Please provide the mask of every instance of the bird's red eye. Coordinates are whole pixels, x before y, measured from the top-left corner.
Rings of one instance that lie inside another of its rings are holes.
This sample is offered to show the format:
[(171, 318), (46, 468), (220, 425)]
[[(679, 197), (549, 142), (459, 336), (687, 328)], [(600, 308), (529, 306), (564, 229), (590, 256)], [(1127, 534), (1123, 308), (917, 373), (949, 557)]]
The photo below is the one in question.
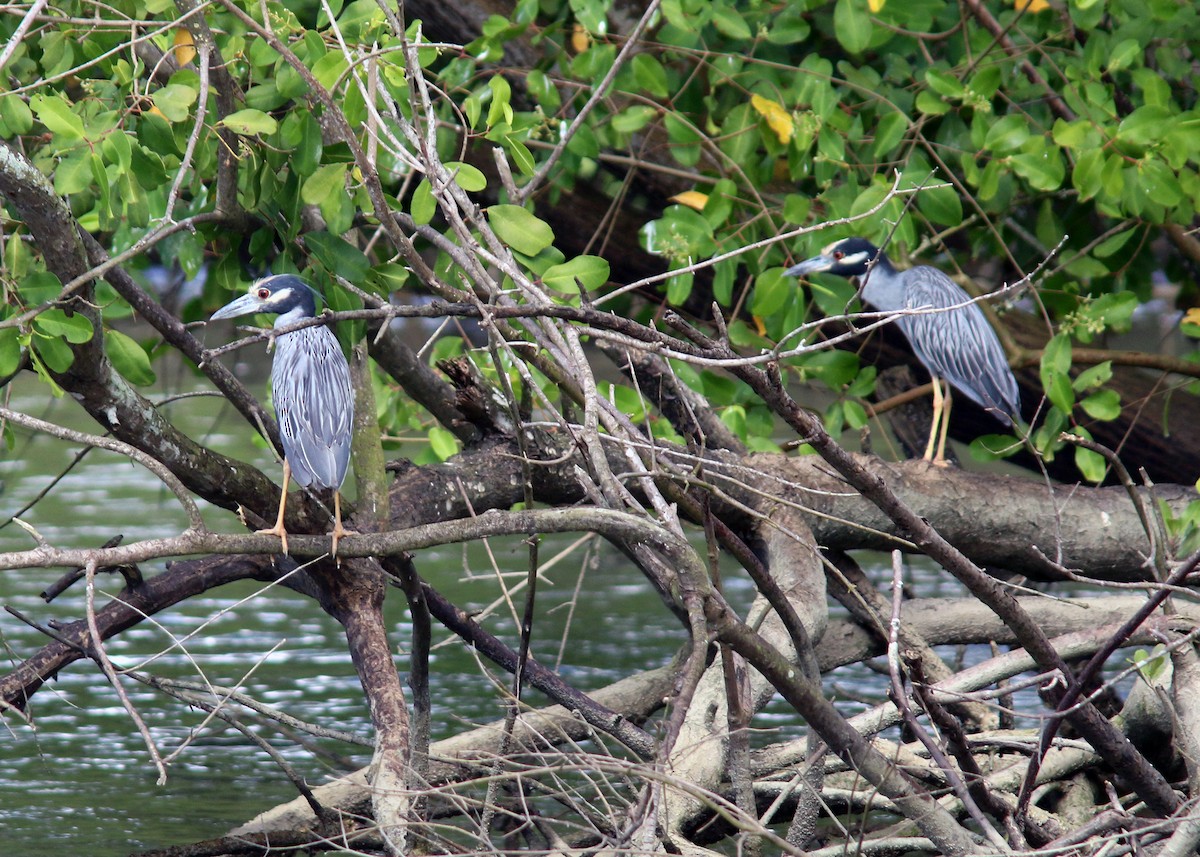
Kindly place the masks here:
[(266, 288), (261, 288), (256, 291), (256, 296), (261, 300), (265, 300), (270, 297), (270, 290)]
[(838, 250), (833, 252), (833, 257), (835, 261), (839, 261), (843, 259), (846, 254), (842, 251)]

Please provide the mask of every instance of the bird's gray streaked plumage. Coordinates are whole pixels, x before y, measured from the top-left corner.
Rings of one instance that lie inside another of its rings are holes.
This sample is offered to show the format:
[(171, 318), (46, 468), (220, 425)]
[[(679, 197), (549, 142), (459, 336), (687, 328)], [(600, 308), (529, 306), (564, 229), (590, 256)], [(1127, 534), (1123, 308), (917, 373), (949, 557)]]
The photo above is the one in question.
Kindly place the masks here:
[(327, 327), (319, 326), (291, 332), (277, 339), (272, 368), (272, 393), (286, 456), (291, 461), (292, 476), (300, 485), (318, 488), (339, 488), (344, 481), (349, 461), (353, 399), (348, 367), (337, 340)]
[[(344, 480), (349, 463), (353, 401), (349, 367), (335, 336), (326, 326), (313, 326), (275, 337), (272, 370), (272, 393), (285, 455), (291, 466), (292, 476), (299, 485), (317, 488), (339, 488)], [(276, 275), (257, 281), (248, 293), (215, 313), (213, 320), (255, 313), (277, 313), (273, 328), (279, 329), (316, 315), (314, 292), (303, 280), (293, 275)]]
[(978, 305), (971, 302), (966, 292), (936, 267), (920, 266), (897, 272), (886, 255), (867, 240), (855, 237), (836, 242), (823, 249), (822, 253), (787, 270), (794, 277), (822, 271), (846, 277), (859, 277), (863, 282), (863, 300), (882, 311), (903, 313), (896, 320), (917, 356), (933, 375), (944, 379), (1007, 425), (1020, 416), (1019, 389), (998, 338)]
[[(300, 486), (335, 490), (334, 555), (339, 536), (346, 533), (341, 524), (339, 490), (345, 478), (349, 462), (354, 404), (349, 366), (336, 338), (327, 326), (315, 326), (276, 335), (272, 368), (272, 393), (285, 455), (285, 476), (278, 521), (273, 532), (281, 536), (285, 553), (287, 549), (283, 520), (288, 479), (293, 478)], [(273, 326), (277, 330), (316, 315), (315, 292), (300, 278), (291, 274), (269, 276), (254, 283), (246, 294), (214, 313), (212, 320), (257, 313), (278, 314)]]

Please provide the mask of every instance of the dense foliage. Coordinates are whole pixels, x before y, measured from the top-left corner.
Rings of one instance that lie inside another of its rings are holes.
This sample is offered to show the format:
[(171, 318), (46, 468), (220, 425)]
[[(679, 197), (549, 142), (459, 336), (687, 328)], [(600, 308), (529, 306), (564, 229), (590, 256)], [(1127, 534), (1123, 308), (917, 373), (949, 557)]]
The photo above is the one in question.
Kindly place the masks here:
[[(801, 328), (818, 316), (843, 316), (854, 293), (845, 281), (821, 282), (800, 302), (782, 270), (790, 260), (846, 233), (864, 233), (900, 257), (913, 253), (992, 283), (1015, 282), (1047, 260), (1036, 294), (1060, 338), (1041, 372), (1053, 407), (1036, 445), (1052, 454), (1060, 428), (1119, 418), (1122, 407), (1105, 363), (1071, 384), (1069, 339), (1088, 344), (1106, 330), (1124, 330), (1137, 303), (1148, 301), (1156, 272), (1191, 292), (1198, 242), (1188, 231), (1200, 194), (1194, 58), (1198, 13), (1192, 4), (1173, 0), (1044, 4), (879, 3), (873, 12), (858, 0), (803, 4), (665, 3), (654, 18), (653, 37), (616, 61), (623, 42), (607, 36), (606, 3), (536, 3), (525, 0), (463, 47), (436, 43), (418, 51), (439, 126), (430, 138), (458, 186), (488, 205), (490, 224), (555, 300), (574, 301), (580, 288), (601, 292), (615, 263), (619, 283), (630, 266), (603, 253), (604, 237), (556, 235), (555, 206), (582, 183), (631, 209), (644, 247), (674, 273), (656, 284), (668, 304), (702, 307), (715, 298), (737, 346), (798, 351), (784, 365), (838, 393), (826, 416), (831, 430), (863, 427), (874, 379), (851, 352), (798, 347), (820, 342), (821, 327)], [(0, 132), (51, 178), (82, 226), (98, 235), (135, 270), (165, 264), (192, 278), (206, 272), (205, 302), (188, 310), (192, 318), (240, 286), (251, 272), (302, 270), (324, 287), (333, 309), (350, 309), (361, 301), (335, 284), (338, 276), (378, 297), (406, 285), (421, 289), (390, 243), (371, 240), (385, 206), (418, 228), (435, 222), (439, 200), (388, 112), (412, 116), (401, 36), (379, 4), (361, 1), (300, 9), (269, 5), (268, 27), (287, 47), (287, 57), (257, 30), (260, 6), (207, 8), (210, 73), (188, 29), (165, 2), (128, 7), (128, 19), (82, 23), (84, 13), (38, 20), (5, 57), (10, 89), (0, 100)], [(69, 345), (90, 332), (48, 305), (61, 287), (14, 223), (6, 242), (7, 313), (33, 324), (0, 329), (0, 376), (12, 373), (24, 353), (49, 381), (71, 362)], [(681, 375), (721, 408), (728, 423), (755, 446), (767, 445), (777, 428), (760, 404), (716, 376), (683, 370)], [(120, 372), (139, 385), (155, 377), (145, 356), (114, 323), (130, 311), (120, 298), (102, 291), (107, 349)], [(489, 152), (498, 146), (518, 184), (539, 194), (538, 220), (507, 201)], [(313, 90), (326, 92), (371, 158), (372, 177), (336, 132)], [(432, 268), (451, 286), (463, 275), (445, 250)], [(420, 419), (413, 410), (389, 398), (390, 429)], [(777, 240), (816, 222), (840, 223), (868, 215), (801, 240)], [(574, 115), (611, 71), (613, 85), (584, 117)], [(1086, 476), (1101, 478), (1104, 464), (1081, 450)], [(412, 21), (406, 38), (428, 39), (420, 21)], [(435, 431), (435, 447), (445, 455), (449, 438)], [(8, 15), (10, 35), (22, 18)]]

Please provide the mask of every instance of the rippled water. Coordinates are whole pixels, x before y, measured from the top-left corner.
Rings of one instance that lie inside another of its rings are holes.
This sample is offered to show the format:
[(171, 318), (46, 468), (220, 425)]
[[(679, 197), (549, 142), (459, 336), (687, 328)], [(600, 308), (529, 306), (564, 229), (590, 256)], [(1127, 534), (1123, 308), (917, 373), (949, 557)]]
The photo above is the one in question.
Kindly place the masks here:
[[(263, 810), (295, 796), (295, 791), (268, 756), (236, 731), (131, 680), (124, 685), (164, 756), (180, 750), (162, 787), (143, 741), (115, 694), (91, 663), (76, 662), (34, 697), (32, 727), (0, 714), (0, 855), (56, 857), (65, 853), (107, 857), (219, 836)], [(302, 720), (367, 737), (370, 719), (338, 625), (309, 600), (283, 588), (245, 582), (210, 592), (161, 614), (106, 645), (117, 665), (168, 677), (233, 686)], [(575, 539), (564, 537), (544, 541), (533, 654), (585, 691), (668, 659), (683, 642), (683, 630), (636, 570), (620, 555), (592, 539), (554, 565), (551, 558)], [(149, 472), (110, 453), (92, 452), (23, 518), (55, 545), (90, 548), (121, 532), (128, 541), (178, 534), (187, 523), (173, 498)], [(490, 610), (487, 628), (516, 647), (512, 609), (499, 601), (498, 573), (511, 588), (524, 582), (528, 548), (521, 539), (492, 540), (490, 553), (481, 545), (424, 551), (416, 559), (419, 572), (455, 603), (474, 611)], [(479, 675), (476, 659), (443, 631), (431, 658), (434, 738), (504, 715), (495, 692)], [(22, 507), (64, 472), (78, 448), (18, 431), (17, 445), (0, 464), (2, 519)], [(277, 475), (271, 456), (237, 417), (209, 397), (173, 404), (172, 416), (194, 437)], [(86, 596), (81, 583), (47, 606), (38, 594), (61, 575), (59, 569), (0, 572), (0, 602), (42, 623), (83, 617)], [(368, 755), (344, 744), (316, 740), (305, 750), (274, 731), (255, 727), (312, 784), (363, 764)], [(13, 408), (93, 433), (96, 428), (70, 401), (44, 402), (40, 391), (28, 384), (19, 388)], [(9, 614), (0, 612), (0, 643), (11, 666), (37, 650), (45, 638)], [(841, 669), (828, 690), (850, 714), (866, 705), (854, 696), (877, 680), (866, 670)], [(410, 634), (403, 596), (393, 590), (386, 605), (399, 669), (404, 673)], [(796, 730), (796, 715), (778, 701), (754, 725)], [(730, 600), (746, 604), (753, 593), (742, 574), (730, 568), (725, 583)], [(935, 572), (921, 575), (924, 595), (959, 594), (955, 583)], [(31, 537), (13, 524), (0, 530), (0, 551), (33, 546)], [(237, 533), (240, 524), (225, 510), (205, 508), (205, 518), (214, 530)], [(122, 584), (104, 576), (98, 580), (98, 604)], [(141, 569), (149, 577), (162, 571), (157, 563)]]
[[(32, 728), (11, 715), (0, 718), (0, 853), (22, 857), (76, 853), (104, 857), (218, 836), (256, 813), (296, 794), (272, 761), (238, 732), (131, 680), (123, 684), (164, 755), (186, 744), (161, 787), (141, 735), (95, 665), (80, 660), (34, 696)], [(243, 583), (215, 590), (155, 617), (106, 644), (115, 663), (161, 675), (233, 686), (302, 719), (367, 737), (370, 719), (338, 625), (309, 600), (282, 588)], [(595, 688), (638, 668), (663, 662), (683, 640), (680, 628), (634, 569), (607, 549), (592, 542), (546, 572), (540, 585), (534, 653), (584, 689)], [(176, 534), (187, 524), (172, 498), (149, 472), (110, 453), (92, 452), (23, 518), (55, 546), (96, 546), (120, 532), (130, 541)], [(431, 661), (435, 738), (450, 734), (464, 724), (503, 716), (495, 695), (479, 676), (474, 658), (443, 632)], [(0, 464), (3, 519), (25, 505), (65, 471), (78, 447), (18, 431), (16, 446)], [(492, 604), (500, 590), (491, 559), (482, 546), (425, 551), (417, 557), (419, 572), (460, 605), (479, 610)], [(86, 601), (81, 583), (47, 606), (38, 594), (61, 575), (60, 569), (0, 572), (0, 602), (41, 623), (82, 618)], [(233, 414), (218, 413), (214, 398), (176, 404), (174, 415), (196, 437), (275, 473), (270, 456)], [(359, 766), (368, 756), (344, 745), (317, 741), (318, 756), (265, 729), (263, 733), (311, 783), (343, 772), (336, 760)], [(93, 433), (96, 427), (68, 400), (44, 404), (35, 387), (22, 387), (13, 408)], [(10, 667), (36, 651), (45, 638), (8, 613), (0, 613), (0, 640)], [(511, 587), (523, 580), (528, 548), (519, 540), (493, 540), (492, 556)], [(388, 615), (403, 672), (409, 634), (404, 599), (396, 590), (388, 598)], [(0, 551), (33, 546), (32, 538), (14, 524), (0, 530)], [(500, 605), (487, 627), (515, 645), (510, 609)], [(239, 531), (233, 515), (210, 507), (204, 513), (214, 530)], [(97, 603), (121, 587), (121, 578), (100, 577)], [(544, 562), (572, 541), (566, 538), (545, 542)], [(142, 568), (147, 577), (161, 572), (161, 563)]]

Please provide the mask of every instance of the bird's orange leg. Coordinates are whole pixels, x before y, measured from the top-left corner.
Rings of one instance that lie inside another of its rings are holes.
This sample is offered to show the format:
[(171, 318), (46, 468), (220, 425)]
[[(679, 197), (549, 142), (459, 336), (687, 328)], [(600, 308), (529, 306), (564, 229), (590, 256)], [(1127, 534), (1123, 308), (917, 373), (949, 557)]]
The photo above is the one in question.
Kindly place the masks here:
[(258, 533), (278, 536), (281, 540), (283, 553), (288, 554), (287, 534), (284, 524), (288, 488), (291, 476), (289, 464), (285, 457), (283, 468), (283, 482), (276, 524), (270, 529), (259, 530)]
[(952, 393), (947, 381), (947, 386), (944, 395), (938, 446), (937, 453), (933, 461), (933, 465), (944, 467), (949, 465), (945, 458), (945, 449), (952, 402)]
[(944, 402), (941, 385), (941, 379), (933, 375), (933, 414), (927, 446), (923, 456), (924, 460), (937, 462), (934, 458), (935, 445), (938, 434), (939, 422), (943, 410)]
[(332, 538), (331, 556), (335, 559), (337, 558), (338, 543), (340, 538), (347, 535), (358, 535), (357, 531), (350, 530), (345, 528), (342, 522), (340, 504), (340, 492), (335, 488), (334, 493), (335, 517), (335, 525), (331, 534)]

